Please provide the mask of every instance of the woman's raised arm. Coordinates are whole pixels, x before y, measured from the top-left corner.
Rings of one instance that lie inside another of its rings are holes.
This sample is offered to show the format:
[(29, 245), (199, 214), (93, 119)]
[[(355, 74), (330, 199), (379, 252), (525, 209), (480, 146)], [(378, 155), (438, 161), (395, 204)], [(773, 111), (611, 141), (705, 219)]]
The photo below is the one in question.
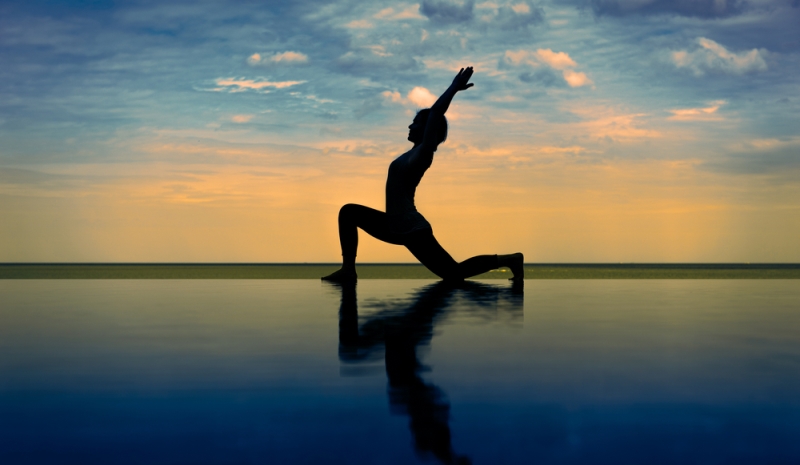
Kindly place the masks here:
[(418, 155), (425, 157), (430, 157), (436, 149), (439, 143), (437, 131), (437, 120), (446, 113), (453, 98), (457, 92), (465, 90), (473, 86), (469, 81), (473, 73), (473, 67), (467, 67), (460, 70), (449, 87), (437, 100), (431, 108), (427, 121), (422, 143), (417, 152)]

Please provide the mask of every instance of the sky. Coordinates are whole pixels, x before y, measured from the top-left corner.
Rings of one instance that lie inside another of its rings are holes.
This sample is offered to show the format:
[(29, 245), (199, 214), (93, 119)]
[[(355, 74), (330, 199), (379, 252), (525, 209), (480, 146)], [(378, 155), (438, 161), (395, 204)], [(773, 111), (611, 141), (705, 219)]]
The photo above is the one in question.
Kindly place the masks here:
[[(0, 11), (0, 262), (333, 262), (340, 259), (336, 215), (343, 204), (356, 203), (383, 210), (386, 171), (391, 160), (411, 148), (407, 127), (417, 110), (431, 105), (461, 67), (474, 66), (473, 87), (458, 94), (448, 112), (449, 136), (417, 189), (417, 208), (431, 223), (438, 241), (459, 261), (478, 254), (524, 252), (527, 262), (800, 262), (800, 0), (518, 0), (510, 1), (425, 0), (420, 3), (302, 0), (289, 2), (77, 1), (3, 0)], [(405, 248), (378, 242), (361, 232), (360, 262), (414, 262)]]

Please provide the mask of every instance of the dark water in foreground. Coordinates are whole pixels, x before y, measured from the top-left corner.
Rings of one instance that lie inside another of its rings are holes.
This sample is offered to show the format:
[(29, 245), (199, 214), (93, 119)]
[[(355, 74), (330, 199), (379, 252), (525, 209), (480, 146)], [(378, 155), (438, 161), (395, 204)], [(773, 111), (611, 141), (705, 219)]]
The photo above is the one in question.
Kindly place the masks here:
[(630, 463), (800, 463), (800, 280), (539, 280), (526, 282), (524, 291), (497, 280), (451, 288), (421, 280), (364, 280), (355, 288), (339, 287), (310, 280), (57, 280), (0, 281), (0, 464), (51, 463), (145, 463), (149, 464), (288, 463), (378, 464), (437, 463)]

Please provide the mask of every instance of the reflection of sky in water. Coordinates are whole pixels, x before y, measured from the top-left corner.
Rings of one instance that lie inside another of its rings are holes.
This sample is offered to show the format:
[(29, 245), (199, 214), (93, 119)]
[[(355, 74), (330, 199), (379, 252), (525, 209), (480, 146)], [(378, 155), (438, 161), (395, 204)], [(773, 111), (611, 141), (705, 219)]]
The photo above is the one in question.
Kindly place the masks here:
[(0, 281), (0, 463), (212, 463), (414, 463), (419, 457), (444, 461), (466, 456), (476, 463), (797, 463), (800, 459), (800, 285), (799, 281), (528, 281), (523, 297), (504, 283), (474, 284), (456, 289), (432, 285), (432, 281), (361, 281), (355, 291), (313, 281)]

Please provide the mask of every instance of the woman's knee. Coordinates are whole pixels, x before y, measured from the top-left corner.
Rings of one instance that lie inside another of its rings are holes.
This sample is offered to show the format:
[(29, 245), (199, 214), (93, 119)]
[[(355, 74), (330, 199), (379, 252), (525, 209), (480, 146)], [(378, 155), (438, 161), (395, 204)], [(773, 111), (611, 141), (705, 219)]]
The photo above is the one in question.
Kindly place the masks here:
[(361, 206), (356, 204), (346, 204), (340, 208), (339, 214), (338, 218), (340, 223), (343, 222), (352, 222)]
[(459, 263), (454, 260), (438, 243), (432, 234), (422, 234), (405, 244), (411, 253), (425, 266), (436, 275), (445, 280), (450, 281), (458, 281), (463, 279), (463, 274)]
[(438, 263), (432, 263), (428, 262), (428, 264), (423, 263), (428, 269), (444, 281), (453, 282), (459, 282), (464, 280), (464, 277), (458, 265), (454, 265)]
[(459, 282), (464, 280), (465, 278), (464, 272), (459, 268), (461, 267), (457, 265), (444, 268), (438, 274), (444, 281), (455, 282)]

